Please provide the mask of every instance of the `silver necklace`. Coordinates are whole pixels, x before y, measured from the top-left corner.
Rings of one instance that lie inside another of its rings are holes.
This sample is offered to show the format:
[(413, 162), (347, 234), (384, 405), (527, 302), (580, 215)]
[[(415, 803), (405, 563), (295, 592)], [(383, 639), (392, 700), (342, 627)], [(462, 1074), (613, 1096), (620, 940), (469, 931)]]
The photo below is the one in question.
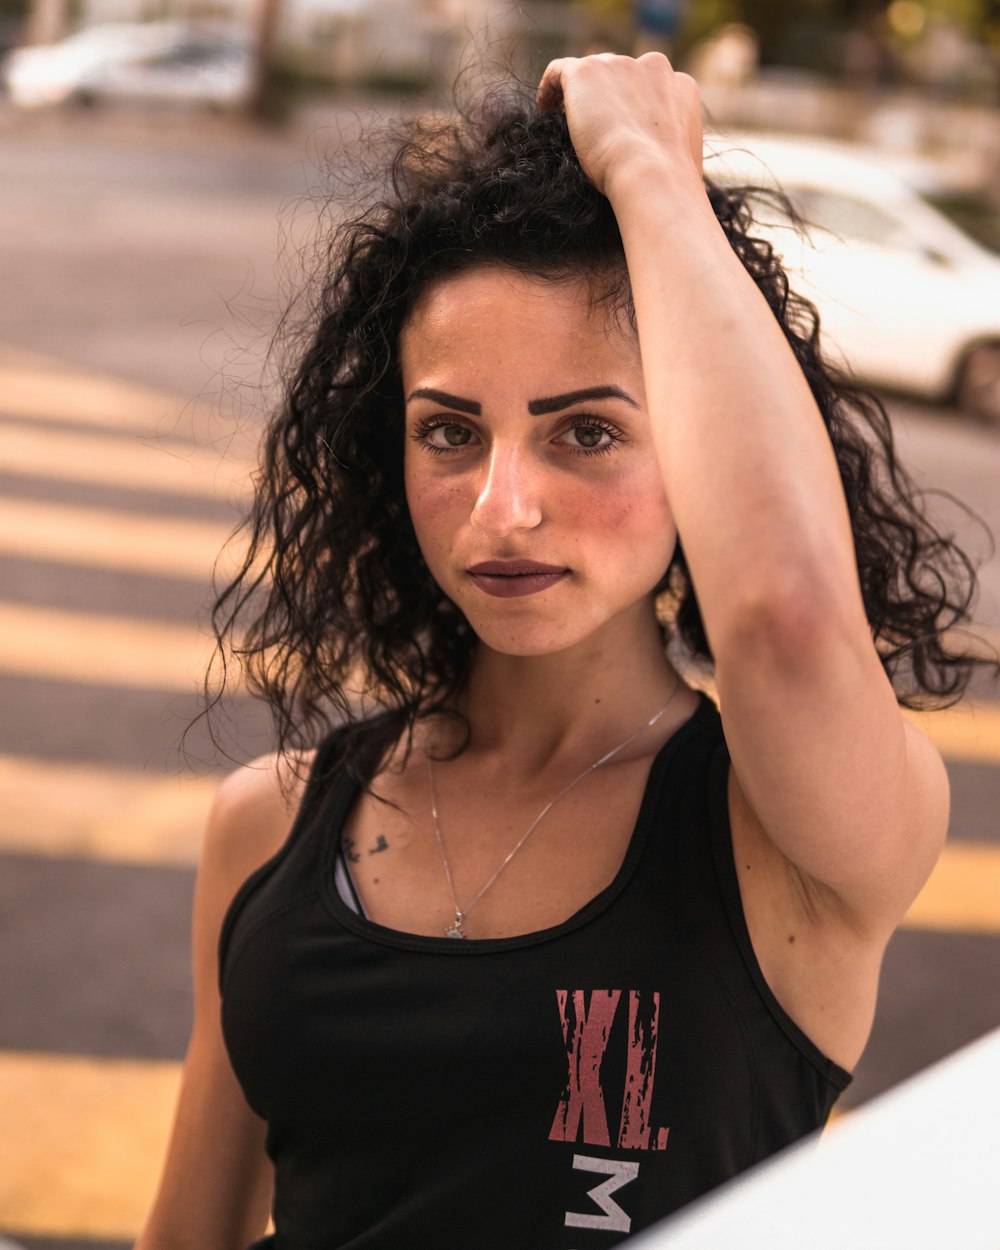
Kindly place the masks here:
[(445, 849), (440, 827), (431, 755), (427, 754), (430, 800), (434, 829), (455, 914), (454, 922), (444, 929), (445, 936), (455, 939), (467, 939), (467, 934), (462, 930), (462, 925), (472, 907), (477, 903), (496, 881), (553, 806), (584, 778), (601, 766), (605, 765), (647, 729), (653, 727), (662, 717), (680, 688), (679, 680), (666, 703), (648, 720), (641, 725), (616, 746), (590, 765), (564, 787), (547, 803), (495, 871), (463, 909), (459, 905), (455, 891), (450, 865)]

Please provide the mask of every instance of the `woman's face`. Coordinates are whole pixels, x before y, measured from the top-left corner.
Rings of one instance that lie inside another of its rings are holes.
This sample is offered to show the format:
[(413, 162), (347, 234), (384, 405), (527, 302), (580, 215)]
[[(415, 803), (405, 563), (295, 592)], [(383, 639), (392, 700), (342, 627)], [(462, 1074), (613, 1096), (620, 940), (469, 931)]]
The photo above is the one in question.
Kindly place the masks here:
[(640, 622), (648, 630), (653, 590), (670, 562), (676, 535), (653, 448), (638, 348), (632, 336), (608, 325), (604, 311), (592, 309), (583, 284), (557, 284), (498, 267), (477, 269), (435, 285), (419, 300), (400, 340), (406, 415), (405, 476), (407, 498), (418, 541), (432, 575), (484, 643), (503, 654), (538, 655), (560, 651), (599, 633), (624, 641)]

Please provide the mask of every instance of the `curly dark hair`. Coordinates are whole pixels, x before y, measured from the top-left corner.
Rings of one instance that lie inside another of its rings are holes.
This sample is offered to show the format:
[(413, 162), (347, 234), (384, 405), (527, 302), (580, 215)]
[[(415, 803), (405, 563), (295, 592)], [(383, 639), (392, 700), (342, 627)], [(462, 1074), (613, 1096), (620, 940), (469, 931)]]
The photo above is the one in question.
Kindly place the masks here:
[[(250, 540), (242, 569), (215, 601), (212, 617), (225, 688), (227, 654), (236, 656), (250, 690), (268, 701), (282, 751), (312, 745), (335, 724), (346, 724), (337, 765), (367, 783), (387, 751), (426, 711), (446, 709), (463, 683), (476, 638), (466, 621), (431, 578), (419, 550), (406, 503), (403, 480), (403, 399), (398, 346), (400, 332), (421, 294), (443, 278), (494, 263), (557, 282), (586, 280), (593, 299), (635, 323), (622, 242), (610, 202), (591, 185), (577, 161), (562, 113), (541, 113), (522, 90), (488, 97), (456, 117), (409, 122), (387, 162), (380, 194), (333, 232), (310, 339), (266, 436), (253, 506), (243, 529)], [(912, 707), (955, 702), (981, 659), (946, 646), (944, 634), (967, 621), (977, 579), (968, 557), (921, 512), (918, 493), (897, 461), (889, 419), (881, 403), (821, 357), (817, 310), (793, 293), (772, 245), (752, 235), (751, 190), (722, 187), (706, 179), (706, 192), (728, 241), (766, 299), (809, 383), (833, 444), (851, 518), (862, 596), (875, 645), (902, 704)], [(712, 653), (680, 543), (660, 586), (664, 635), (708, 664)]]

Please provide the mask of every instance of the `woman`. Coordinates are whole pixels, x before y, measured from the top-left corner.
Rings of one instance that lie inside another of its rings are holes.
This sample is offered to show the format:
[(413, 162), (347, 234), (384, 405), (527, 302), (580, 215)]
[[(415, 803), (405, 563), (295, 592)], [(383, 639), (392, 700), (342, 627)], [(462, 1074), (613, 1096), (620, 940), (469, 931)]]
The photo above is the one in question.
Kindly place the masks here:
[[(280, 1250), (457, 1245), (473, 1250), (610, 1246), (823, 1123), (866, 1044), (885, 944), (937, 859), (947, 827), (947, 779), (935, 748), (900, 716), (899, 702), (959, 694), (974, 663), (943, 650), (943, 630), (967, 618), (969, 565), (912, 507), (882, 411), (821, 363), (814, 316), (792, 297), (770, 249), (750, 239), (743, 200), (702, 181), (699, 95), (693, 81), (652, 55), (553, 61), (531, 105), (421, 131), (397, 153), (384, 201), (342, 229), (313, 339), (269, 437), (245, 569), (217, 606), (222, 637), (250, 618), (236, 650), (276, 713), (282, 751), (224, 782), (209, 825), (195, 906), (196, 1021), (164, 1180), (140, 1248), (241, 1248), (262, 1233), (271, 1200)], [(689, 686), (665, 652), (711, 662), (721, 710)]]

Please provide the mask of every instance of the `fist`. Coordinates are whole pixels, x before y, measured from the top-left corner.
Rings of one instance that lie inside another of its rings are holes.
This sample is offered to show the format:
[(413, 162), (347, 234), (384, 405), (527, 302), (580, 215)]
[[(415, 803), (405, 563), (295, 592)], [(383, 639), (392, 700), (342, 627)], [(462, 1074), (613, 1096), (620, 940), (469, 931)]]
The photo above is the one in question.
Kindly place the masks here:
[(583, 58), (560, 58), (549, 63), (538, 88), (537, 102), (542, 111), (564, 109), (573, 146), (584, 171), (600, 192), (613, 198), (611, 189), (616, 172), (632, 165), (670, 169), (674, 175), (696, 182), (701, 189), (702, 135), (701, 102), (697, 84), (689, 75), (676, 72), (664, 54), (652, 52), (637, 58), (604, 53)]

